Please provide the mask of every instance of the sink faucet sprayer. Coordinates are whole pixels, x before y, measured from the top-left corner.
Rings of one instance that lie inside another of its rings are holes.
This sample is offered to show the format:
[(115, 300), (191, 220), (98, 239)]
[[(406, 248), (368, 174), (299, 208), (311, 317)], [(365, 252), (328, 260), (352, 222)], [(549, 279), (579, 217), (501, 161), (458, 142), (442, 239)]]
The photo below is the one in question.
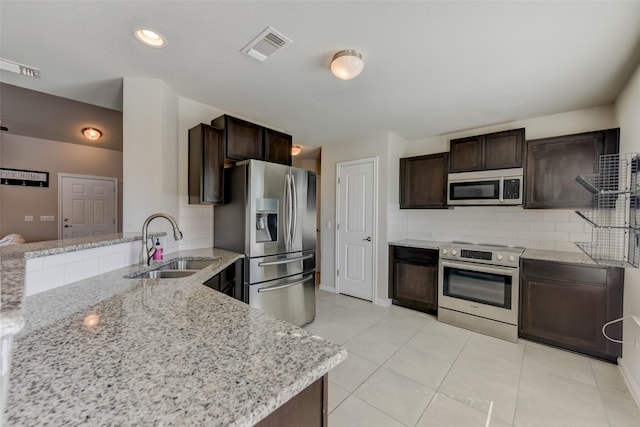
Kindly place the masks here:
[(145, 221), (143, 225), (142, 232), (142, 248), (140, 256), (140, 265), (150, 265), (150, 261), (156, 249), (153, 247), (149, 250), (148, 241), (148, 226), (151, 221), (156, 218), (161, 217), (167, 219), (171, 224), (173, 228), (174, 240), (181, 240), (183, 237), (182, 233), (179, 229), (177, 224), (174, 218), (167, 214), (161, 213), (156, 213), (149, 216)]

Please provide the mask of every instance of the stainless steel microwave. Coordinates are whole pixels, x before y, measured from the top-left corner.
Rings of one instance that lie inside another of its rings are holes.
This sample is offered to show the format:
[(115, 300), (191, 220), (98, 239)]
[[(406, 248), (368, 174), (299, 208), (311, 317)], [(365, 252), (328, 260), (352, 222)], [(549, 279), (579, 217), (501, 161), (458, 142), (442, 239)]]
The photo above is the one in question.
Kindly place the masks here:
[(523, 205), (523, 168), (514, 168), (512, 169), (507, 169), (473, 172), (453, 173), (448, 175), (447, 204), (451, 206), (462, 205)]

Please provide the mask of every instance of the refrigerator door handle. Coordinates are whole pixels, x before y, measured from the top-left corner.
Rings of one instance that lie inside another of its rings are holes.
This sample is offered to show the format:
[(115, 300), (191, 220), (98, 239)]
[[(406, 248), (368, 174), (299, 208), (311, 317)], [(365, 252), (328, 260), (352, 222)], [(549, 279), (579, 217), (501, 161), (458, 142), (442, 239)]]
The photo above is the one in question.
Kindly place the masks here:
[(299, 257), (280, 260), (275, 261), (263, 262), (258, 263), (259, 268), (260, 267), (278, 265), (280, 265), (304, 260), (309, 259), (314, 257), (314, 254), (310, 254), (303, 256)]
[(290, 189), (289, 184), (289, 178), (288, 174), (284, 177), (283, 204), (283, 210), (284, 214), (283, 223), (283, 230), (285, 242), (285, 247), (288, 251), (290, 247), (289, 222), (290, 224), (289, 198), (289, 193)]
[(291, 236), (290, 240), (293, 243), (295, 236), (297, 225), (298, 213), (298, 209), (297, 192), (295, 182), (295, 177), (292, 173), (290, 176), (291, 178), (290, 183), (291, 187), (292, 201), (292, 215)]
[(264, 288), (258, 289), (258, 293), (260, 293), (274, 291), (283, 289), (298, 285), (306, 282), (313, 278), (313, 275), (309, 275), (298, 281), (293, 282), (282, 285)]

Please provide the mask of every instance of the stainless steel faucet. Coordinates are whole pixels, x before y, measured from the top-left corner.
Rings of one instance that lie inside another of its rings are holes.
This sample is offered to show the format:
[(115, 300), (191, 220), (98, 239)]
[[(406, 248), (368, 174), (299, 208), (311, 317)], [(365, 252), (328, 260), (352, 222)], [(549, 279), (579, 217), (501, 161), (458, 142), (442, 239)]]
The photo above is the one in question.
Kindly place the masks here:
[(179, 229), (177, 224), (174, 218), (167, 214), (161, 213), (156, 213), (149, 216), (145, 221), (143, 225), (142, 232), (142, 248), (140, 256), (140, 264), (148, 266), (155, 250), (152, 245), (152, 249), (149, 249), (148, 242), (148, 227), (150, 222), (154, 219), (160, 217), (167, 219), (171, 224), (173, 228), (174, 240), (181, 240), (183, 237), (182, 233)]

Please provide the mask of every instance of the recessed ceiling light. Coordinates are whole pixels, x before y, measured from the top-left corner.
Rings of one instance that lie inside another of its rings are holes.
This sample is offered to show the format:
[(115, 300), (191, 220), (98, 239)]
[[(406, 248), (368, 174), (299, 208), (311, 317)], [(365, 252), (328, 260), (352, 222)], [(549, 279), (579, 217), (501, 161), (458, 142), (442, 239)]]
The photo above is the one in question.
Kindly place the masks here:
[(88, 127), (82, 129), (82, 134), (88, 139), (94, 141), (98, 140), (102, 136), (102, 132), (98, 129), (90, 127)]
[(146, 45), (151, 47), (158, 48), (163, 48), (166, 44), (166, 39), (159, 33), (153, 30), (146, 28), (139, 28), (134, 31), (135, 37), (141, 42)]

